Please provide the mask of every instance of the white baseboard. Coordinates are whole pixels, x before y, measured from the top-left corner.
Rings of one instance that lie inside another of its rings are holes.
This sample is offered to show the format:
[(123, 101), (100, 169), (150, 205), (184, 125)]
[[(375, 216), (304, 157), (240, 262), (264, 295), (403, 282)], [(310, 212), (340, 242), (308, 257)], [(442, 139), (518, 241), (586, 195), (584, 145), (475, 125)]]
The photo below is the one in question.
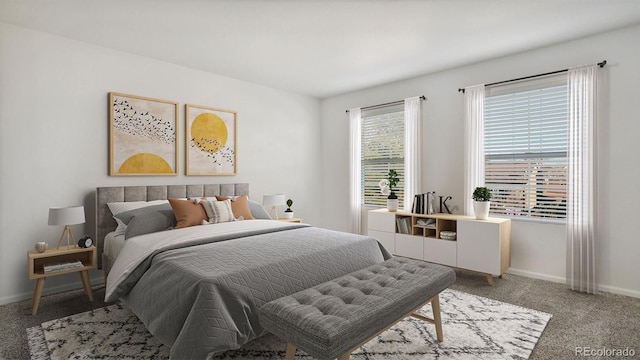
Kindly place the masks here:
[[(537, 279), (544, 280), (557, 283), (566, 283), (566, 278), (562, 277), (552, 276), (545, 274), (522, 270), (518, 269), (510, 268), (506, 273), (525, 277)], [(629, 296), (631, 297), (640, 298), (640, 291), (633, 290), (600, 284), (598, 284), (598, 290), (604, 292), (620, 295)]]
[[(51, 295), (73, 290), (78, 290), (83, 289), (82, 281), (78, 281), (62, 285), (51, 287), (46, 287), (46, 282), (42, 293), (42, 297), (43, 296)], [(33, 296), (33, 291), (17, 294), (0, 298), (0, 305), (18, 302), (25, 300), (31, 300)], [(90, 282), (92, 287), (104, 284), (104, 278), (101, 273), (90, 278)]]
[(615, 294), (627, 296), (631, 297), (640, 298), (640, 291), (638, 291), (627, 289), (622, 288), (599, 284), (598, 286), (598, 290), (601, 291)]
[(565, 283), (566, 279), (563, 277), (551, 276), (546, 274), (511, 268), (509, 268), (506, 273), (525, 277), (543, 280), (558, 283)]

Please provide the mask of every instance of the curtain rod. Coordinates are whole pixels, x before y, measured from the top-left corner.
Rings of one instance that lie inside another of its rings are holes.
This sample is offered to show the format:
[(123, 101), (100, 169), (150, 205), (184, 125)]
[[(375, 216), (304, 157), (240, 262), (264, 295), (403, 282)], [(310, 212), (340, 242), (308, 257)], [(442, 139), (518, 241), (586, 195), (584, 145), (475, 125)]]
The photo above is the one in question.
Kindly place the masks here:
[[(488, 84), (484, 85), (486, 86), (490, 86), (522, 80), (523, 80), (550, 75), (565, 72), (566, 72), (570, 69), (561, 69), (563, 70), (559, 70), (540, 74), (523, 77), (514, 79), (501, 81)], [(603, 68), (607, 63), (606, 59), (601, 62), (597, 63), (597, 65), (601, 68)], [(465, 93), (465, 89), (463, 88), (459, 88), (458, 91), (464, 93)]]
[[(404, 100), (400, 100), (392, 102), (391, 102), (375, 105), (368, 106), (366, 107), (362, 107), (361, 110), (364, 110), (379, 107), (394, 105), (404, 102)], [(423, 95), (419, 97), (421, 100), (425, 100), (427, 98)], [(347, 108), (346, 113), (350, 112), (349, 111)]]

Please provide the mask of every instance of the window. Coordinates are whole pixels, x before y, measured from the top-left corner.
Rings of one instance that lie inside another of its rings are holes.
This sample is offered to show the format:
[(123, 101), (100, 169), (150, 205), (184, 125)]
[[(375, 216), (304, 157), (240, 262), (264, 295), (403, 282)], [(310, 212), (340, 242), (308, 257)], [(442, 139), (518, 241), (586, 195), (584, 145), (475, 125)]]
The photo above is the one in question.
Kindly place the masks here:
[(363, 204), (375, 206), (386, 206), (386, 196), (382, 195), (379, 188), (379, 180), (386, 179), (390, 168), (398, 172), (399, 182), (394, 191), (398, 197), (400, 209), (404, 203), (404, 172), (405, 135), (404, 104), (380, 108), (363, 110), (362, 115), (361, 160), (361, 187)]
[(566, 74), (501, 86), (488, 87), (485, 94), (484, 116), (485, 184), (492, 190), (491, 213), (504, 216), (555, 219), (566, 219), (567, 175), (568, 103)]

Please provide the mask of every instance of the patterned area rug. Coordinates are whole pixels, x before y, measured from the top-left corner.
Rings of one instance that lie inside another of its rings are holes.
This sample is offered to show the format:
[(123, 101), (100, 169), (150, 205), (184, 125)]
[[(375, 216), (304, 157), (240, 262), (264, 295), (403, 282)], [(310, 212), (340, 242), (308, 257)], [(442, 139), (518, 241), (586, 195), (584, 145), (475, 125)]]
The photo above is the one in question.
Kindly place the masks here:
[[(352, 354), (352, 359), (380, 360), (385, 359), (527, 359), (552, 315), (545, 313), (449, 289), (441, 293), (440, 297), (444, 337), (444, 342), (440, 343), (436, 341), (435, 327), (425, 322), (409, 317), (380, 335)], [(130, 310), (119, 303), (110, 306), (44, 323), (40, 326), (27, 329), (31, 360), (84, 359), (168, 359), (169, 349), (158, 342)], [(283, 359), (285, 354), (285, 344), (269, 333), (239, 349), (215, 356), (214, 359)], [(418, 312), (431, 317), (431, 306), (427, 305)], [(298, 350), (296, 359), (311, 357)]]

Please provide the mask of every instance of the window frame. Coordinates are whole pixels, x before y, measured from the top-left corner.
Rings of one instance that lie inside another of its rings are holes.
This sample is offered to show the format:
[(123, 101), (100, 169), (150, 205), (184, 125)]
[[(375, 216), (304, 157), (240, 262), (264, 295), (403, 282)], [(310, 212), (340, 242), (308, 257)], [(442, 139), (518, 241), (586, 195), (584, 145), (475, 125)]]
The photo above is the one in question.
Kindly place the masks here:
[[(568, 86), (566, 74), (555, 74), (548, 76), (521, 81), (511, 84), (485, 87), (484, 120), (484, 150), (485, 172), (484, 176), (485, 186), (493, 190), (490, 213), (495, 216), (528, 221), (566, 223), (567, 184), (568, 178)], [(530, 101), (526, 106), (527, 110), (523, 111), (524, 105), (520, 103), (511, 107), (518, 116), (526, 114), (526, 121), (519, 117), (521, 124), (513, 125), (510, 133), (508, 115), (501, 119), (491, 107), (498, 106), (498, 110), (506, 110), (509, 96), (517, 103), (525, 98), (530, 100), (539, 97), (537, 104), (532, 105)], [(509, 148), (506, 144), (511, 136), (511, 152), (506, 152)], [(513, 176), (515, 184), (505, 181), (509, 176)], [(540, 173), (543, 169), (546, 173), (545, 178), (540, 179)], [(557, 105), (550, 99), (557, 96)], [(501, 164), (504, 170), (499, 169)]]
[[(376, 107), (362, 110), (361, 119), (362, 133), (360, 138), (361, 144), (361, 153), (359, 165), (361, 174), (360, 189), (362, 206), (381, 207), (386, 207), (386, 200), (387, 196), (382, 194), (378, 185), (381, 180), (387, 178), (388, 171), (392, 169), (397, 170), (399, 181), (394, 191), (398, 198), (398, 208), (404, 208), (404, 183), (406, 147), (405, 136), (406, 120), (404, 114), (404, 102), (397, 104)], [(388, 131), (382, 131), (379, 137), (375, 138), (367, 131), (380, 131), (376, 129), (370, 129), (371, 124), (367, 122), (383, 123), (390, 120), (401, 125), (401, 129), (396, 129), (391, 137)], [(377, 149), (370, 149), (376, 145), (368, 146), (364, 141), (372, 139), (383, 139), (387, 144), (383, 144)], [(386, 152), (386, 156), (372, 157), (370, 153), (376, 151)], [(367, 176), (367, 167), (371, 169), (372, 175)]]

